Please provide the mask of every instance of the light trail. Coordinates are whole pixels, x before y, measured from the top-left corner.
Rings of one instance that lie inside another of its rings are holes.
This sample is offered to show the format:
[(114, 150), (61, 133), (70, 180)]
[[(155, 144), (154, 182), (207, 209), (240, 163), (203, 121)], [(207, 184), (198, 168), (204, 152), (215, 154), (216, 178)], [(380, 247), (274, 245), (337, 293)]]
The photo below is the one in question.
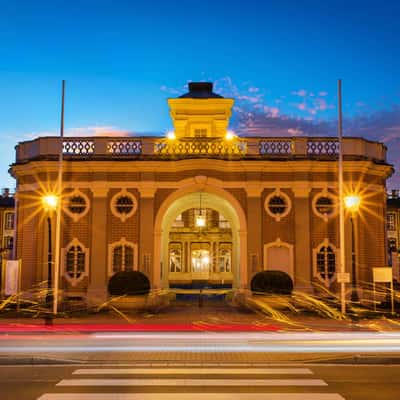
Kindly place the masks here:
[(200, 332), (196, 333), (148, 333), (112, 334), (102, 333), (74, 335), (63, 334), (51, 335), (47, 334), (25, 335), (2, 335), (0, 342), (0, 354), (19, 353), (36, 353), (53, 352), (57, 353), (130, 352), (234, 352), (244, 352), (255, 353), (260, 352), (283, 353), (388, 353), (400, 353), (400, 333), (396, 332), (344, 332), (336, 333), (332, 332), (322, 333), (267, 333), (253, 332), (213, 333)]

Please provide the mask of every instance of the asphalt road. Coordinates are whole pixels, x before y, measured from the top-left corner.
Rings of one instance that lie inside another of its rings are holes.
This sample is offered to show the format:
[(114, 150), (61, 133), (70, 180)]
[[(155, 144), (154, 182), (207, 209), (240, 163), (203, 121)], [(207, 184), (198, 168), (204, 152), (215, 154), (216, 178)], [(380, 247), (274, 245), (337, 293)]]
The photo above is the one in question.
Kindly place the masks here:
[(349, 400), (398, 400), (400, 392), (400, 365), (345, 365), (285, 364), (275, 365), (269, 364), (247, 365), (243, 363), (235, 365), (229, 364), (221, 365), (181, 364), (173, 365), (164, 363), (152, 364), (104, 364), (56, 365), (40, 365), (0, 366), (0, 400), (7, 400), (140, 400), (229, 400)]

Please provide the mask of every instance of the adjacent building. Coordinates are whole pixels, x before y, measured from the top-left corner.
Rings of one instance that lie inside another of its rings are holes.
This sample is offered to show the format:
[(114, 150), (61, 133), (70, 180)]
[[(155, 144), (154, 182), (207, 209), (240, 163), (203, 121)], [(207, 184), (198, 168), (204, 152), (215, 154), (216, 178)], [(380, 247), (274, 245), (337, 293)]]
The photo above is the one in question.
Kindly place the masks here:
[(388, 263), (392, 266), (393, 270), (393, 275), (396, 280), (400, 282), (400, 270), (399, 272), (400, 264), (399, 260), (400, 244), (400, 197), (399, 190), (393, 190), (388, 193), (387, 204), (386, 225), (387, 229), (388, 251)]
[[(337, 291), (339, 264), (338, 140), (334, 137), (254, 137), (245, 134), (238, 136), (228, 130), (234, 100), (215, 94), (211, 83), (190, 83), (188, 93), (168, 100), (174, 130), (165, 137), (91, 137), (69, 138), (45, 137), (19, 143), (16, 148), (16, 160), (10, 172), (16, 178), (18, 198), (17, 213), (18, 222), (16, 256), (22, 260), (22, 285), (25, 289), (47, 278), (47, 264), (50, 242), (54, 255), (56, 216), (42, 207), (41, 197), (57, 189), (58, 159), (61, 148), (63, 155), (61, 238), (61, 270), (60, 283), (65, 296), (82, 296), (94, 301), (103, 301), (107, 296), (107, 283), (113, 274), (121, 270), (140, 270), (148, 276), (153, 288), (181, 285), (188, 287), (199, 283), (247, 288), (253, 275), (260, 270), (282, 270), (291, 276), (297, 289), (311, 291), (316, 283)], [(353, 247), (356, 261), (355, 277), (358, 285), (372, 280), (372, 268), (387, 265), (385, 222), (386, 179), (392, 174), (392, 167), (386, 162), (386, 149), (383, 144), (359, 138), (346, 137), (343, 144), (344, 160), (344, 180), (346, 193), (358, 193), (362, 204), (356, 215), (345, 214), (346, 270), (351, 273), (352, 251), (352, 226), (354, 235)]]
[[(14, 210), (15, 202), (13, 195), (10, 193), (9, 189), (3, 189), (0, 198), (0, 266), (2, 266), (2, 262), (3, 260), (11, 258), (13, 253), (14, 233), (14, 220), (15, 214)], [(0, 289), (1, 287), (1, 278), (2, 274), (0, 274)]]

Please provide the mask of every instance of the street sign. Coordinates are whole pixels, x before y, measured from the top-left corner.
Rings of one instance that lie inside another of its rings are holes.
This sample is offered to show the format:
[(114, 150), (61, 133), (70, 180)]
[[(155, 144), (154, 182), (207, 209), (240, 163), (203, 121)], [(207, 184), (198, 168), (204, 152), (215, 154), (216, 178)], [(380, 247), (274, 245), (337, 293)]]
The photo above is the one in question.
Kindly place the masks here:
[(342, 273), (338, 272), (340, 273), (337, 273), (337, 282), (340, 283), (349, 283), (350, 281), (350, 273), (345, 273), (347, 272)]
[(7, 296), (14, 295), (18, 293), (20, 288), (20, 260), (3, 260), (4, 294)]
[(373, 280), (375, 283), (379, 282), (380, 283), (388, 283), (392, 282), (393, 276), (391, 267), (376, 267), (378, 268), (373, 268)]

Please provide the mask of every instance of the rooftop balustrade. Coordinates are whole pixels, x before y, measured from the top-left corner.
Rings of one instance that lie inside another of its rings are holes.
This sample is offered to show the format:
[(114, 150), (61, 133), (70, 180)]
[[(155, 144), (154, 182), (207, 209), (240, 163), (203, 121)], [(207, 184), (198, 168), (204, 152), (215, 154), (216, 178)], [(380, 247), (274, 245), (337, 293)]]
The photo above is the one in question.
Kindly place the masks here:
[[(339, 148), (338, 138), (330, 137), (270, 137), (266, 138), (254, 137), (236, 137), (229, 141), (223, 138), (216, 138), (204, 137), (198, 138), (192, 137), (172, 140), (158, 137), (66, 137), (61, 140), (64, 159), (83, 159), (87, 160), (106, 159), (167, 159), (200, 158), (243, 159), (297, 159), (301, 158), (334, 160), (338, 158)], [(31, 141), (21, 142), (16, 147), (16, 163), (22, 163), (31, 160), (46, 159), (50, 160), (58, 158), (61, 141), (60, 137), (41, 137)], [(357, 159), (370, 159), (381, 162), (386, 162), (386, 147), (381, 143), (373, 142), (360, 138), (345, 137), (343, 141), (343, 153), (345, 157)]]

